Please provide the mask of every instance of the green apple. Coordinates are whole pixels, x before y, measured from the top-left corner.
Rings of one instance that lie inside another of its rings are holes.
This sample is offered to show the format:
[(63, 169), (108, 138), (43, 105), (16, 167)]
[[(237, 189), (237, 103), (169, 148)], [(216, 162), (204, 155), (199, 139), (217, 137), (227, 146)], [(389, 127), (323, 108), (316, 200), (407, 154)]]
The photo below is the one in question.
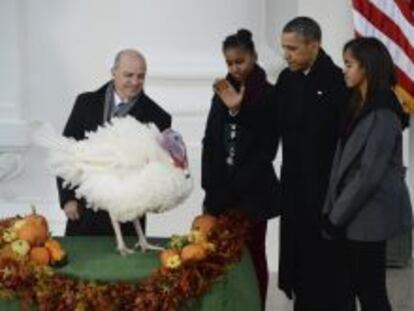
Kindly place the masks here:
[(17, 235), (16, 231), (10, 228), (8, 229), (6, 229), (3, 233), (2, 239), (6, 242), (9, 243), (17, 239)]
[(11, 246), (12, 250), (16, 253), (21, 256), (25, 256), (29, 251), (30, 250), (30, 246), (28, 242), (24, 240), (17, 240), (13, 242), (12, 241)]
[(187, 245), (189, 243), (187, 235), (179, 235), (173, 234), (169, 242), (169, 246), (172, 248), (180, 249)]

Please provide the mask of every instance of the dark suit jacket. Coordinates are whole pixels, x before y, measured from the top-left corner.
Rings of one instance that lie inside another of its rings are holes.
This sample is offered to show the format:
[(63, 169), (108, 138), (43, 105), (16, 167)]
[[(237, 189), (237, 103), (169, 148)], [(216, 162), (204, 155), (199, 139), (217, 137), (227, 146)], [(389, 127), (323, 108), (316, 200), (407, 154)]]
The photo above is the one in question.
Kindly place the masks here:
[(205, 192), (204, 209), (207, 213), (217, 215), (229, 209), (238, 208), (243, 209), (252, 219), (261, 220), (279, 215), (279, 182), (276, 176), (272, 162), (277, 151), (278, 138), (275, 134), (274, 103), (272, 96), (272, 87), (267, 83), (265, 87), (248, 105), (243, 106), (236, 118), (241, 132), (237, 141), (235, 163), (234, 168), (231, 173), (226, 163), (224, 128), (229, 116), (228, 110), (218, 96), (214, 96), (206, 125), (202, 153), (202, 186)]
[(309, 239), (320, 240), (321, 214), (328, 184), (331, 165), (339, 133), (339, 127), (341, 116), (341, 110), (345, 107), (348, 93), (343, 78), (342, 70), (334, 64), (330, 57), (321, 50), (313, 66), (307, 75), (300, 72), (293, 72), (287, 68), (281, 72), (275, 87), (277, 101), (279, 106), (279, 120), (282, 144), (283, 156), (281, 171), (281, 185), (282, 191), (280, 245), (279, 285), (289, 296), (294, 285), (294, 276), (297, 268), (295, 244), (305, 240), (306, 244)]
[[(409, 230), (412, 228), (412, 210), (408, 191), (405, 181), (405, 169), (402, 162), (402, 135), (401, 120), (398, 114), (390, 109), (379, 108), (370, 112), (360, 120), (357, 123), (345, 142), (339, 140), (333, 164), (329, 189), (323, 212), (328, 215), (332, 224), (345, 230), (346, 236), (349, 240), (364, 241), (383, 241)], [(389, 106), (401, 107), (392, 91), (376, 96), (376, 101), (387, 101)], [(379, 105), (375, 101), (368, 105)]]
[[(63, 132), (63, 136), (72, 137), (77, 140), (81, 140), (85, 138), (85, 133), (89, 131), (96, 131), (98, 126), (103, 125), (104, 105), (106, 91), (109, 82), (96, 91), (84, 93), (78, 96)], [(86, 209), (84, 200), (81, 200), (81, 219), (78, 221), (68, 221), (66, 231), (66, 235), (109, 235), (114, 233), (107, 213), (103, 211), (93, 212), (90, 208)], [(171, 126), (171, 116), (146, 95), (142, 93), (133, 108), (129, 111), (129, 115), (133, 116), (138, 120), (145, 123), (151, 122), (155, 124), (161, 131)], [(70, 200), (76, 199), (74, 190), (66, 188), (62, 186), (62, 180), (58, 179), (58, 189), (61, 207)], [(123, 226), (124, 234), (134, 234), (133, 226)]]

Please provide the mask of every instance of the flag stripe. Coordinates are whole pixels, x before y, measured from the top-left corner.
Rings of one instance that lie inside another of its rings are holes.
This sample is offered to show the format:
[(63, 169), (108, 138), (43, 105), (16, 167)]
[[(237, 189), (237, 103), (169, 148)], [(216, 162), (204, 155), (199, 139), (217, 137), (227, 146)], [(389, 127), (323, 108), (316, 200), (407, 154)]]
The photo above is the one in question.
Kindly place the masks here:
[[(409, 23), (414, 26), (414, 15), (412, 10), (414, 9), (414, 2), (410, 0), (410, 4), (407, 0), (396, 0), (395, 2), (393, 1), (388, 1), (394, 3), (399, 7), (399, 8), (401, 12)], [(387, 1), (382, 1), (385, 2), (389, 2)]]
[(391, 55), (396, 66), (396, 74), (400, 89), (400, 93), (405, 91), (410, 96), (404, 96), (405, 100), (411, 97), (410, 103), (404, 103), (404, 105), (410, 104), (410, 112), (413, 112), (414, 82), (414, 0), (352, 0), (353, 8), (352, 12), (353, 14), (354, 28), (356, 35), (363, 36), (371, 36), (376, 38), (383, 42), (387, 47)]
[[(355, 9), (369, 21), (374, 27), (378, 29), (383, 33), (390, 39), (400, 46), (401, 48), (414, 63), (414, 47), (407, 38), (403, 33), (398, 25), (374, 5), (366, 1), (354, 1)], [(414, 42), (414, 27), (413, 30), (413, 39), (411, 42)]]
[[(411, 43), (414, 44), (414, 26), (412, 22), (413, 19), (412, 16), (408, 19), (402, 11), (401, 8), (404, 6), (400, 3), (399, 5), (394, 1), (386, 0), (388, 1), (380, 0), (370, 0), (370, 2), (379, 10), (389, 17), (400, 29)], [(405, 10), (409, 10), (408, 6), (405, 5)], [(397, 1), (398, 3), (402, 1)]]
[(390, 39), (378, 29), (373, 26), (369, 21), (356, 10), (353, 10), (354, 24), (355, 29), (357, 33), (363, 36), (372, 36), (377, 38), (383, 42), (387, 47), (396, 65), (399, 69), (405, 73), (408, 78), (414, 81), (414, 64), (400, 47), (395, 42)]

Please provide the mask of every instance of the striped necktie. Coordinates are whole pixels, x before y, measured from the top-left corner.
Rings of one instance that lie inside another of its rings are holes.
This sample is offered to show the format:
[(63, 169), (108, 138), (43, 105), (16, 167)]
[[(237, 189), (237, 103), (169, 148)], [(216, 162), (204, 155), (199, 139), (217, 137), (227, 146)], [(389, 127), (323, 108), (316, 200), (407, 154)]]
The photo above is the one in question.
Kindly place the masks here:
[(114, 107), (114, 111), (113, 116), (117, 117), (122, 116), (123, 116), (128, 109), (128, 108), (130, 104), (128, 103), (121, 102), (116, 106)]

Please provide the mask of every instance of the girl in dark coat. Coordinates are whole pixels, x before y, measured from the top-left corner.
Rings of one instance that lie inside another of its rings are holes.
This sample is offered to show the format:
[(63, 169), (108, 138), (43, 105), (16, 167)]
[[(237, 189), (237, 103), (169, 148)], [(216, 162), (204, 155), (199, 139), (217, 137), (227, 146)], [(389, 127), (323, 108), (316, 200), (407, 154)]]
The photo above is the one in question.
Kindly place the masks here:
[(339, 242), (344, 246), (348, 257), (354, 294), (358, 297), (362, 311), (390, 311), (391, 307), (387, 296), (385, 267), (386, 261), (386, 240), (411, 229), (412, 225), (412, 211), (407, 187), (404, 179), (405, 173), (402, 157), (402, 130), (406, 124), (407, 119), (392, 89), (395, 84), (394, 66), (390, 55), (385, 46), (376, 38), (357, 38), (347, 43), (344, 48), (345, 78), (347, 86), (353, 90), (353, 96), (350, 101), (348, 117), (346, 118), (333, 162), (329, 187), (324, 208), (325, 234), (328, 238), (345, 238), (345, 243)]
[(213, 98), (208, 118), (203, 141), (202, 160), (202, 186), (205, 192), (204, 211), (210, 214), (217, 215), (231, 208), (236, 208), (244, 210), (254, 223), (251, 239), (248, 245), (253, 259), (257, 274), (264, 308), (268, 281), (268, 275), (265, 246), (267, 219), (278, 215), (279, 183), (274, 170), (272, 162), (275, 157), (278, 143), (272, 97), (272, 88), (266, 79), (266, 75), (263, 69), (258, 66), (256, 53), (251, 33), (246, 30), (239, 30), (236, 34), (228, 36), (223, 43), (223, 52), (228, 70), (228, 74), (225, 79), (216, 82), (214, 86), (215, 94)]

